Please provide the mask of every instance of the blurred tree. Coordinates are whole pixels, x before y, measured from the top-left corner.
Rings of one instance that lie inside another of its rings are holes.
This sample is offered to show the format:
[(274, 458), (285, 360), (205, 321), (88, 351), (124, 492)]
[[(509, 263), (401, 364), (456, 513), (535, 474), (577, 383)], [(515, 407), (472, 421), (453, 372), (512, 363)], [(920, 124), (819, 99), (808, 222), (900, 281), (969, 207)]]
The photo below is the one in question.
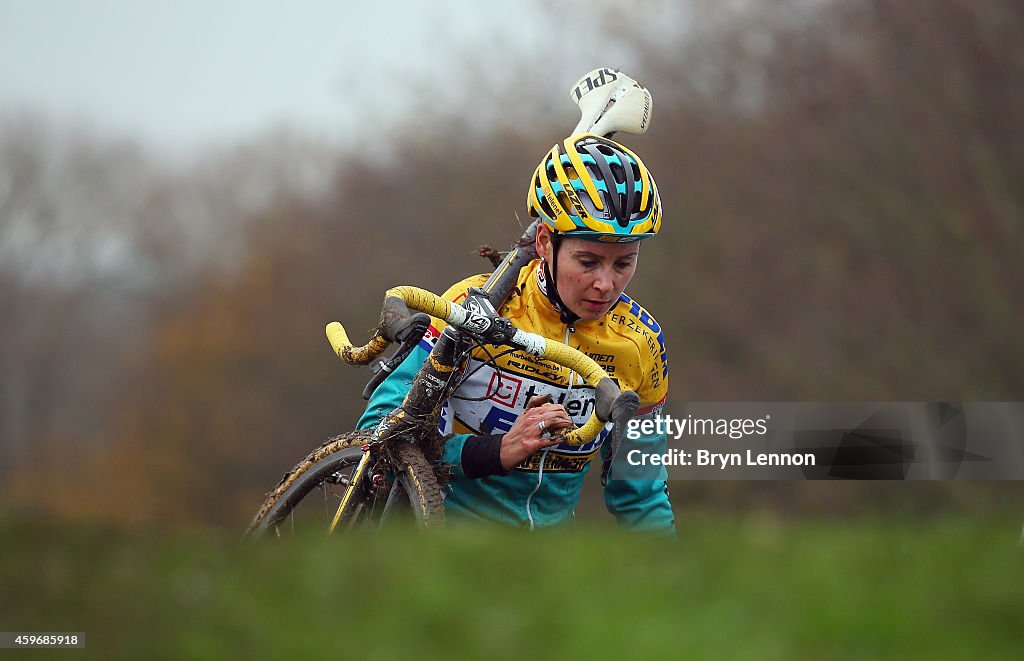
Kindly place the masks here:
[(0, 478), (35, 445), (60, 437), (65, 445), (99, 433), (96, 410), (102, 406), (102, 393), (117, 371), (125, 344), (109, 341), (107, 324), (123, 324), (126, 338), (137, 324), (118, 301), (117, 282), (120, 275), (138, 266), (129, 253), (131, 208), (138, 203), (140, 188), (148, 173), (148, 162), (134, 146), (123, 144), (102, 145), (76, 134), (56, 135), (41, 123), (20, 115), (0, 116), (0, 362)]
[[(125, 439), (137, 392), (152, 392), (151, 384), (165, 385), (162, 375), (153, 375), (150, 355), (156, 331), (206, 289), (240, 269), (246, 249), (262, 231), (258, 224), (270, 205), (323, 190), (333, 175), (334, 153), (281, 131), (268, 134), (262, 141), (210, 156), (183, 174), (159, 166), (133, 145), (107, 142), (84, 131), (69, 129), (15, 114), (0, 121), (0, 429), (0, 485), (19, 474), (11, 488), (24, 501), (42, 500), (65, 512), (108, 512), (140, 509), (122, 507), (125, 492), (141, 498), (146, 484), (169, 471), (156, 472), (155, 466), (188, 466), (180, 444), (155, 448), (151, 441), (169, 391), (155, 394), (139, 417), (147, 422), (130, 427), (140, 435), (129, 443)], [(64, 492), (40, 494), (39, 476), (61, 473), (73, 478)], [(163, 493), (153, 488), (152, 500), (162, 502)]]

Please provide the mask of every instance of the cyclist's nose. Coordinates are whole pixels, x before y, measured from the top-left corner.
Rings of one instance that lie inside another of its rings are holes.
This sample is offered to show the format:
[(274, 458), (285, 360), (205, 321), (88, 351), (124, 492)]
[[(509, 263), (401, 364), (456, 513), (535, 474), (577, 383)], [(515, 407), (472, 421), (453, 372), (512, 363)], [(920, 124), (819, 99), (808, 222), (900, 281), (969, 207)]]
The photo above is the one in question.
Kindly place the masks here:
[(608, 269), (604, 268), (599, 268), (596, 273), (593, 283), (594, 288), (603, 294), (606, 294), (610, 292), (614, 286), (612, 277)]

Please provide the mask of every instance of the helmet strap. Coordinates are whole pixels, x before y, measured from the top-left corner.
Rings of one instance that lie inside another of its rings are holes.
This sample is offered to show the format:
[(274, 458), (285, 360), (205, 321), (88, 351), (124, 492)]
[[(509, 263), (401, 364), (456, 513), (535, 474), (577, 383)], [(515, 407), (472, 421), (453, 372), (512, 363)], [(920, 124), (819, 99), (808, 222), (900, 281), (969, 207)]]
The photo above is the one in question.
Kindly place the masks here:
[(557, 232), (551, 232), (552, 244), (552, 258), (550, 268), (547, 260), (542, 260), (542, 264), (544, 269), (544, 273), (548, 286), (547, 296), (559, 313), (562, 323), (568, 325), (572, 325), (581, 318), (573, 312), (565, 305), (557, 291), (557, 256), (562, 240), (562, 235)]

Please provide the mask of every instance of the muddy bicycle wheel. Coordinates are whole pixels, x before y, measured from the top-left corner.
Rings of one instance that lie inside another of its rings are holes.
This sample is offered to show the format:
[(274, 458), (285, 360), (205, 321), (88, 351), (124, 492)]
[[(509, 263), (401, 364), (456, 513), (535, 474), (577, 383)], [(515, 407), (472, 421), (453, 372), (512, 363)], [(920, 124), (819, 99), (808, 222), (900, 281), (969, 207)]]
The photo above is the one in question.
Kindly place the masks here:
[[(364, 452), (361, 448), (369, 441), (370, 431), (354, 431), (332, 438), (311, 452), (291, 470), (269, 494), (255, 516), (246, 534), (251, 537), (269, 534), (282, 535), (314, 528), (327, 530), (336, 514)], [(444, 511), (441, 493), (433, 468), (418, 448), (407, 442), (399, 442), (388, 448), (388, 460), (382, 455), (374, 458), (366, 473), (358, 479), (352, 498), (346, 506), (336, 530), (344, 530), (360, 524), (379, 525), (388, 520), (410, 518), (420, 527), (435, 527), (444, 523)]]

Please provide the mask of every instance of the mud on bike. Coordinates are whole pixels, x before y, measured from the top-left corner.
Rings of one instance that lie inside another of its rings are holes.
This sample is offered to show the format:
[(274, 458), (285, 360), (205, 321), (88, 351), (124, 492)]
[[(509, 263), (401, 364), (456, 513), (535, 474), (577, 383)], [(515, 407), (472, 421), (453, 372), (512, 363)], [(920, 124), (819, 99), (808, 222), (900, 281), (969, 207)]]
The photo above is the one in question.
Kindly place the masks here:
[[(435, 317), (447, 323), (413, 381), (403, 403), (385, 416), (375, 430), (352, 431), (330, 439), (305, 456), (268, 494), (249, 527), (247, 535), (281, 534), (315, 525), (334, 531), (362, 524), (379, 525), (390, 519), (411, 518), (421, 527), (434, 527), (444, 523), (443, 487), (449, 476), (440, 461), (444, 441), (437, 429), (442, 404), (455, 395), (466, 374), (469, 356), (476, 350), (494, 360), (497, 352), (518, 350), (573, 370), (596, 392), (595, 411), (583, 426), (566, 432), (562, 442), (577, 446), (595, 439), (608, 423), (629, 420), (640, 403), (633, 391), (621, 392), (600, 366), (587, 355), (560, 342), (518, 329), (498, 312), (515, 285), (521, 269), (534, 257), (533, 242), (537, 223), (532, 224), (497, 266), (482, 287), (471, 289), (462, 306), (425, 290), (401, 285), (387, 291), (379, 324), (367, 345), (354, 347), (341, 324), (333, 322), (326, 327), (329, 340), (337, 355), (353, 366), (373, 363), (373, 376), (362, 393), (365, 399), (416, 346)], [(392, 343), (400, 345), (390, 358), (377, 360)], [(621, 440), (613, 433), (613, 447)]]

